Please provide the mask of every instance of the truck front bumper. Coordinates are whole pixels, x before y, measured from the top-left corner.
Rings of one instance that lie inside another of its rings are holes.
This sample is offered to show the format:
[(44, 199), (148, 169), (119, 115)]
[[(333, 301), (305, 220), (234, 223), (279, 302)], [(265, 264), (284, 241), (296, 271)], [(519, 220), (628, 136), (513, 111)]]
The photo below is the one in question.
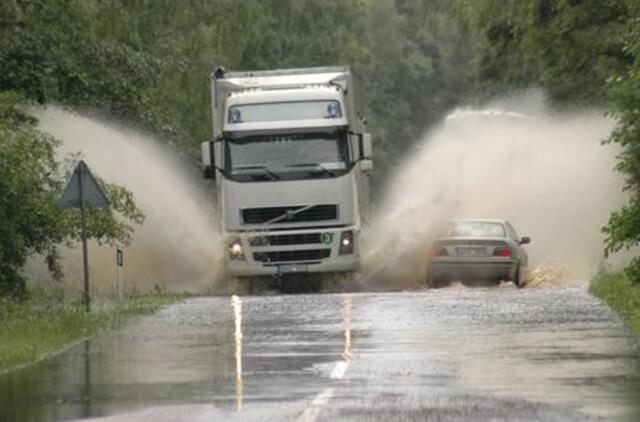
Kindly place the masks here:
[[(359, 252), (360, 246), (360, 230), (355, 226), (339, 227), (278, 231), (242, 232), (228, 233), (228, 245), (239, 242), (242, 246), (242, 252), (241, 256), (228, 253), (226, 263), (227, 275), (235, 277), (273, 275), (292, 273), (352, 272), (359, 270), (360, 264)], [(344, 232), (352, 232), (352, 249), (350, 253), (340, 253), (343, 236)]]

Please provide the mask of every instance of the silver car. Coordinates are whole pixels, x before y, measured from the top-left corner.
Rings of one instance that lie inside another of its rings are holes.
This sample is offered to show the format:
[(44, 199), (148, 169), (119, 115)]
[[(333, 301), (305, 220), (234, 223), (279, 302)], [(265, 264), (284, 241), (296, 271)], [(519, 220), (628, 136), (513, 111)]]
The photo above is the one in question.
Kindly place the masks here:
[(429, 262), (427, 273), (427, 285), (436, 285), (439, 281), (455, 279), (460, 280), (476, 279), (489, 280), (511, 280), (519, 287), (524, 286), (528, 260), (528, 255), (522, 246), (531, 242), (529, 237), (519, 237), (509, 222), (502, 220), (458, 220), (449, 224), (444, 235), (436, 241), (430, 251)]

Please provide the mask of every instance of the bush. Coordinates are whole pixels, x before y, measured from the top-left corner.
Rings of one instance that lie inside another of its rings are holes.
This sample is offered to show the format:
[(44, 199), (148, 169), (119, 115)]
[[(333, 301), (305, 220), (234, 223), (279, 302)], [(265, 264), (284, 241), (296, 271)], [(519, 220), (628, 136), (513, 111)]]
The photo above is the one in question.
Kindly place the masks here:
[(613, 310), (617, 312), (627, 325), (636, 331), (640, 331), (640, 286), (630, 280), (625, 271), (614, 271), (606, 267), (602, 267), (592, 279), (590, 286), (590, 292), (610, 306)]

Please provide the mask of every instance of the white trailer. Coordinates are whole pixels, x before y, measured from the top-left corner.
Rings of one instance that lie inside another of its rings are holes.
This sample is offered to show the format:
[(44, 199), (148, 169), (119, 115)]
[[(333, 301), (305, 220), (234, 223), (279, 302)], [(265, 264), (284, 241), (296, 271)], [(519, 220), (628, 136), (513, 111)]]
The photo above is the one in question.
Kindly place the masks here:
[(359, 270), (362, 232), (369, 219), (369, 178), (373, 166), (371, 136), (365, 132), (365, 121), (359, 108), (357, 87), (348, 66), (245, 72), (226, 72), (221, 68), (216, 69), (211, 76), (213, 127), (214, 139), (201, 144), (204, 176), (216, 180), (219, 212), (227, 249), (226, 270), (230, 276), (274, 275), (295, 272), (351, 272)]

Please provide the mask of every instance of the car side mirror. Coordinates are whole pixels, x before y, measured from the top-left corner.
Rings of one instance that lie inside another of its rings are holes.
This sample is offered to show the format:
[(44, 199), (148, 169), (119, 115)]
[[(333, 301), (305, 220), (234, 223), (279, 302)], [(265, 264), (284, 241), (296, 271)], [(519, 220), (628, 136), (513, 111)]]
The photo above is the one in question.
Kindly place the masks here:
[(527, 244), (529, 244), (531, 241), (530, 237), (529, 237), (526, 236), (521, 238), (519, 243), (522, 245)]
[(364, 159), (360, 161), (360, 168), (363, 172), (367, 173), (372, 171), (373, 169), (373, 161), (369, 159)]

